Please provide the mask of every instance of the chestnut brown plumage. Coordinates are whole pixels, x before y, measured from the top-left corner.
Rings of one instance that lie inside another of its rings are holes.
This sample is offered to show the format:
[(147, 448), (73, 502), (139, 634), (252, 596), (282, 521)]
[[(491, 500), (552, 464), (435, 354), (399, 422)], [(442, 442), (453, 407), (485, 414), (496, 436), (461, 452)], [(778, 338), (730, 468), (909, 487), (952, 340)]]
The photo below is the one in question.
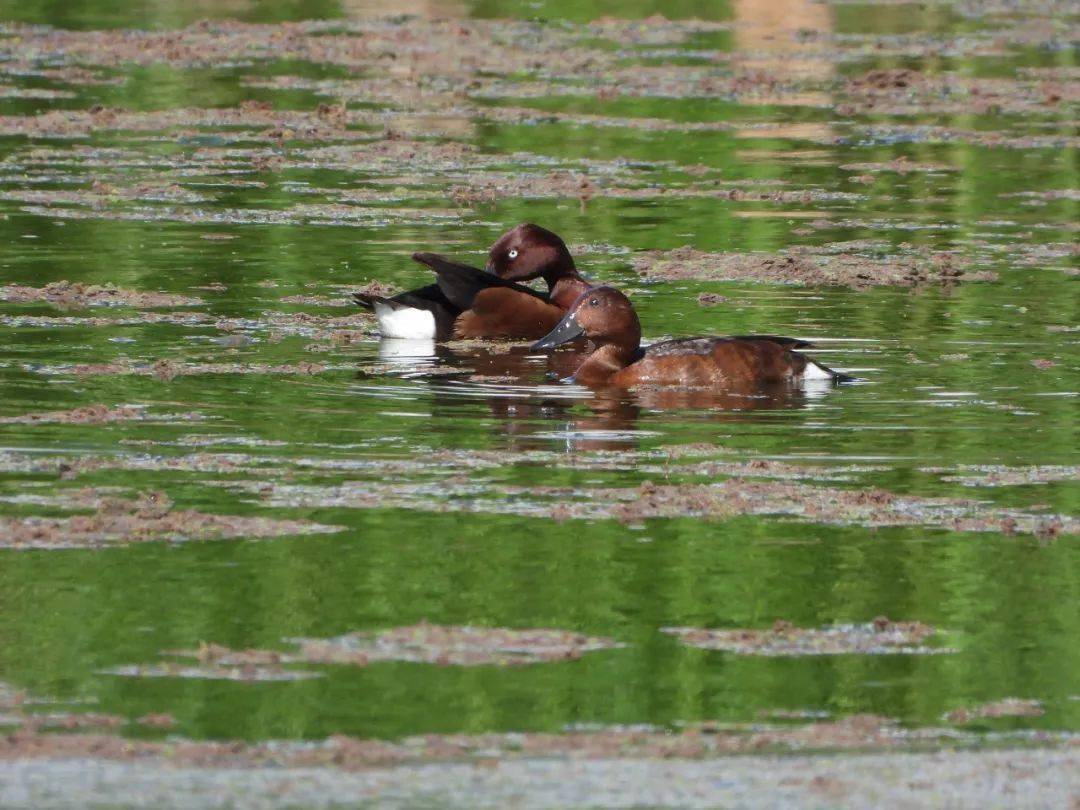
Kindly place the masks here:
[[(431, 268), (436, 273), (436, 283), (391, 297), (380, 297), (357, 293), (352, 297), (363, 307), (375, 310), (384, 336), (433, 338), (440, 341), (456, 338), (493, 338), (532, 339), (545, 334), (557, 323), (580, 294), (591, 286), (580, 275), (563, 240), (553, 232), (536, 225), (526, 223), (517, 226), (501, 236), (490, 249), (486, 271), (452, 261), (438, 254), (420, 252), (413, 254), (413, 259)], [(546, 296), (520, 283), (542, 277), (549, 287)], [(413, 331), (426, 334), (404, 334)]]
[(553, 330), (534, 345), (534, 349), (550, 348), (583, 336), (592, 342), (594, 349), (584, 360), (573, 377), (574, 381), (591, 386), (609, 385), (623, 388), (667, 386), (721, 390), (734, 389), (745, 390), (757, 386), (791, 382), (807, 376), (839, 382), (852, 379), (812, 360), (794, 349), (810, 345), (798, 340), (773, 336), (700, 337), (664, 341), (644, 349), (640, 348), (641, 328), (637, 314), (627, 296), (610, 287), (597, 287), (583, 293)]

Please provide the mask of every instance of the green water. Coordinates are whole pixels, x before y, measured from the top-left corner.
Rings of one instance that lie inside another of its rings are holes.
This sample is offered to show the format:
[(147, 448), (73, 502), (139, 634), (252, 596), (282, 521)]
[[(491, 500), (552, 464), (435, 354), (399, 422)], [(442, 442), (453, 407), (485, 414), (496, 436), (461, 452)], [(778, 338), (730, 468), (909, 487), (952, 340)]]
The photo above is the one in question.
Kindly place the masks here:
[[(262, 185), (222, 189), (204, 163), (185, 176), (176, 168), (205, 148), (234, 148), (215, 131), (99, 132), (75, 138), (0, 136), (0, 221), (0, 282), (39, 285), (61, 279), (202, 296), (197, 324), (140, 323), (133, 308), (60, 310), (44, 304), (0, 303), (0, 417), (94, 405), (144, 404), (154, 413), (197, 412), (204, 422), (0, 425), (0, 450), (63, 458), (242, 453), (265, 459), (275, 482), (324, 486), (350, 480), (432, 485), (424, 508), (353, 508), (325, 503), (275, 507), (233, 484), (266, 475), (103, 469), (73, 479), (0, 469), (0, 516), (68, 515), (66, 510), (19, 501), (93, 487), (164, 491), (183, 509), (304, 519), (344, 527), (338, 534), (62, 550), (0, 550), (0, 679), (20, 688), (129, 717), (168, 711), (184, 736), (258, 739), (498, 730), (558, 730), (572, 724), (750, 721), (776, 709), (888, 715), (914, 725), (936, 724), (947, 710), (1012, 696), (1043, 701), (1046, 715), (996, 725), (1080, 730), (1080, 556), (1074, 535), (1053, 539), (928, 527), (868, 528), (774, 518), (555, 521), (539, 515), (453, 512), (438, 464), (405, 472), (315, 469), (304, 461), (417, 460), (445, 450), (521, 452), (503, 465), (462, 473), (481, 495), (514, 486), (635, 487), (656, 472), (582, 469), (568, 460), (602, 452), (709, 443), (722, 458), (872, 467), (839, 484), (1075, 516), (1080, 509), (1076, 471), (1048, 484), (966, 488), (924, 468), (1080, 464), (1078, 441), (1075, 237), (1080, 180), (1075, 147), (986, 145), (885, 131), (894, 124), (1075, 139), (1075, 106), (1028, 114), (844, 115), (826, 91), (823, 102), (779, 104), (755, 99), (561, 96), (483, 101), (544, 112), (732, 124), (728, 129), (656, 131), (555, 120), (524, 124), (477, 118), (449, 139), (473, 145), (508, 170), (582, 169), (592, 161), (624, 161), (655, 185), (685, 181), (685, 166), (718, 168), (719, 179), (856, 195), (797, 203), (655, 196), (632, 199), (500, 199), (460, 209), (447, 202), (439, 171), (390, 202), (355, 203), (371, 220), (261, 224), (228, 219), (234, 209), (284, 213), (342, 190), (393, 189), (400, 180), (360, 164), (248, 168), (237, 176)], [(408, 261), (412, 249), (438, 249), (477, 263), (498, 234), (524, 219), (555, 229), (575, 248), (586, 276), (631, 289), (648, 337), (757, 332), (812, 338), (823, 361), (860, 376), (861, 383), (742, 410), (631, 397), (613, 407), (548, 379), (545, 361), (462, 348), (372, 372), (381, 350), (375, 336), (336, 346), (306, 334), (273, 335), (274, 316), (300, 312), (342, 318), (353, 309), (282, 302), (289, 295), (334, 296), (373, 277), (405, 287), (428, 282), (425, 269)], [(282, 639), (394, 627), (422, 621), (516, 628), (551, 627), (616, 638), (627, 646), (570, 661), (515, 668), (394, 664), (318, 668), (323, 678), (281, 684), (122, 678), (103, 670), (161, 661), (160, 651), (207, 643), (282, 649)], [(629, 265), (634, 250), (766, 251), (875, 239), (882, 256), (918, 249), (955, 251), (998, 280), (920, 289), (805, 288), (743, 282), (641, 282)], [(234, 105), (249, 98), (304, 111), (327, 99), (310, 91), (251, 88), (251, 76), (345, 77), (340, 65), (280, 64), (111, 67), (120, 84), (83, 86), (6, 71), (2, 85), (70, 90), (71, 99), (0, 98), (6, 116), (104, 105), (138, 112)], [(807, 628), (882, 616), (944, 628), (956, 655), (760, 658), (683, 648), (661, 626), (768, 627), (779, 618)], [(355, 21), (378, 3), (56, 3), (0, 1), (0, 19), (80, 29), (119, 27), (166, 29), (204, 19)], [(838, 39), (874, 36), (944, 42), (1010, 29), (1014, 18), (973, 19), (951, 6), (789, 5)], [(1075, 49), (1017, 43), (999, 54), (876, 55), (868, 48), (819, 62), (826, 88), (877, 66), (1006, 79), (1024, 68), (1075, 69)], [(191, 221), (141, 219), (135, 206), (35, 209), (23, 190), (85, 188), (102, 174), (114, 185), (163, 177), (209, 198), (165, 207), (202, 212)], [(607, 14), (707, 18), (739, 24), (740, 3), (474, 2), (450, 11), (483, 18), (541, 17), (554, 31)], [(80, 376), (44, 373), (66, 364), (121, 360), (331, 365), (315, 375)], [(760, 49), (739, 40), (737, 27), (626, 52), (627, 65)], [(864, 184), (844, 165), (904, 158), (944, 170), (876, 173)], [(245, 319), (244, 340), (223, 345), (213, 318)], [(479, 383), (430, 369), (501, 375), (513, 383)], [(113, 319), (108, 323), (16, 321), (15, 316)], [(700, 292), (719, 292), (728, 302), (708, 309), (697, 303)], [(1073, 190), (1057, 200), (1013, 195)], [(556, 454), (530, 463), (527, 450)]]

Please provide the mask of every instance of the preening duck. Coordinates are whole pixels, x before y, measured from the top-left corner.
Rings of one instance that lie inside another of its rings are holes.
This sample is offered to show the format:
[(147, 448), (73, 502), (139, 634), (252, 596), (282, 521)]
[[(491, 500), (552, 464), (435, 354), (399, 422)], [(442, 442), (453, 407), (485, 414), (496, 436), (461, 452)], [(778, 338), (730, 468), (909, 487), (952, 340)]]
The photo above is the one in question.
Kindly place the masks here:
[[(382, 335), (391, 338), (448, 340), (470, 338), (534, 339), (549, 332), (561, 319), (571, 305), (590, 284), (581, 277), (563, 240), (553, 232), (533, 224), (526, 223), (517, 226), (500, 237), (491, 248), (486, 270), (454, 262), (434, 253), (414, 253), (413, 259), (431, 268), (436, 274), (436, 283), (390, 297), (354, 293), (354, 301), (376, 313)], [(542, 277), (549, 287), (546, 295), (520, 283)]]

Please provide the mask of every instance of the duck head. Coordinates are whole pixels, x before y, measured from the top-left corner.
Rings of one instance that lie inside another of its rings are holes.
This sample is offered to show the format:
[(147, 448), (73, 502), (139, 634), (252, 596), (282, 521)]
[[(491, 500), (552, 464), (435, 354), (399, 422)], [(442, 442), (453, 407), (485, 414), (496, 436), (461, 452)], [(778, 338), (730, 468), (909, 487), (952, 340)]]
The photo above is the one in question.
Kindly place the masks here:
[(561, 321), (548, 334), (533, 345), (534, 350), (551, 348), (583, 336), (587, 337), (598, 349), (610, 345), (634, 352), (639, 346), (641, 335), (640, 323), (631, 303), (625, 295), (612, 287), (597, 287), (587, 291), (578, 298)]
[(573, 260), (564, 242), (557, 234), (534, 224), (523, 223), (502, 235), (491, 248), (486, 269), (504, 279), (515, 281), (526, 281), (542, 277), (551, 284), (565, 276), (578, 274)]

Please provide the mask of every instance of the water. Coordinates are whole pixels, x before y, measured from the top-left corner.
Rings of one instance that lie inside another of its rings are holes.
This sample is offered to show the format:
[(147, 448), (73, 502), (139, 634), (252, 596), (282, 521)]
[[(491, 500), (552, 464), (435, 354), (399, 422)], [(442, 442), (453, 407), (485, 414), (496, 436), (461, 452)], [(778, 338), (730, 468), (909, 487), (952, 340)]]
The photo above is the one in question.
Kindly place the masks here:
[[(297, 58), (287, 43), (270, 61), (236, 43), (194, 65), (180, 52), (161, 63), (117, 64), (85, 39), (6, 38), (5, 116), (108, 107), (134, 114), (26, 135), (27, 121), (0, 121), (0, 281), (34, 286), (64, 280), (199, 297), (203, 303), (149, 310), (0, 302), (0, 418), (90, 406), (144, 406), (154, 418), (97, 424), (0, 423), (0, 517), (67, 516), (79, 490), (124, 497), (161, 490), (181, 509), (339, 525), (337, 533), (57, 550), (0, 550), (0, 679), (35, 694), (129, 717), (170, 712), (183, 736), (257, 739), (497, 730), (559, 730), (569, 725), (751, 721), (778, 710), (883, 714), (913, 725), (937, 725), (946, 711), (1012, 696), (1042, 701), (1045, 715), (997, 722), (997, 726), (1080, 729), (1076, 536), (1001, 532), (1000, 514), (1077, 515), (1077, 376), (1075, 51), (1066, 45), (1076, 10), (1022, 5), (982, 16), (966, 4), (890, 5), (788, 3), (773, 17), (752, 3), (482, 3), (438, 6), (464, 24), (459, 66), (434, 56)], [(474, 347), (399, 349), (381, 345), (345, 297), (370, 278), (406, 287), (428, 281), (409, 253), (432, 248), (478, 264), (497, 235), (523, 219), (543, 223), (567, 238), (586, 276), (630, 290), (648, 337), (758, 332), (811, 338), (822, 361), (859, 376), (857, 384), (752, 399), (652, 392), (615, 399), (551, 381), (566, 374), (571, 358)], [(117, 677), (105, 669), (163, 661), (161, 651), (207, 643), (285, 650), (284, 641), (425, 622), (516, 628), (551, 627), (618, 639), (625, 647), (527, 667), (443, 667), (409, 663), (316, 667), (319, 679), (279, 683)], [(551, 520), (561, 504), (606, 505), (598, 490), (725, 480), (668, 449), (689, 444), (723, 464), (762, 460), (812, 467), (806, 486), (886, 490), (901, 497), (970, 499), (995, 521), (992, 531), (959, 531), (945, 518), (881, 528), (839, 513)], [(933, 268), (933, 254), (947, 251), (997, 280), (865, 289), (639, 277), (631, 262), (652, 249), (775, 253), (835, 246), (836, 252)], [(767, 628), (780, 619), (807, 628), (882, 616), (941, 627), (956, 655), (766, 658), (690, 649), (658, 630), (667, 626)], [(81, 29), (134, 27), (165, 31), (206, 18), (264, 22), (324, 18), (329, 38), (377, 13), (424, 13), (424, 4), (286, 3), (84, 4), (57, 17), (49, 2), (0, 3), (0, 19)], [(907, 92), (860, 96), (844, 84), (876, 67), (984, 83), (976, 95), (954, 86), (926, 92), (922, 110), (905, 110)], [(70, 374), (72, 365), (258, 363), (253, 373)], [(598, 98), (575, 59), (553, 60), (566, 37), (620, 79)], [(608, 13), (644, 18), (658, 11), (714, 24), (578, 27)], [(409, 31), (442, 43), (447, 29), (420, 19), (392, 30), (410, 55)], [(29, 459), (106, 460), (101, 470), (26, 469)], [(310, 111), (342, 99), (354, 117), (347, 132)], [(1023, 483), (984, 476), (965, 486), (973, 465), (1027, 472)], [(192, 111), (266, 101), (236, 121)], [(492, 78), (489, 41), (522, 59)], [(188, 322), (146, 322), (145, 312), (188, 313)], [(535, 26), (469, 19), (542, 18)], [(702, 292), (724, 296), (713, 308), (697, 303)], [(578, 199), (583, 174), (596, 189)]]

